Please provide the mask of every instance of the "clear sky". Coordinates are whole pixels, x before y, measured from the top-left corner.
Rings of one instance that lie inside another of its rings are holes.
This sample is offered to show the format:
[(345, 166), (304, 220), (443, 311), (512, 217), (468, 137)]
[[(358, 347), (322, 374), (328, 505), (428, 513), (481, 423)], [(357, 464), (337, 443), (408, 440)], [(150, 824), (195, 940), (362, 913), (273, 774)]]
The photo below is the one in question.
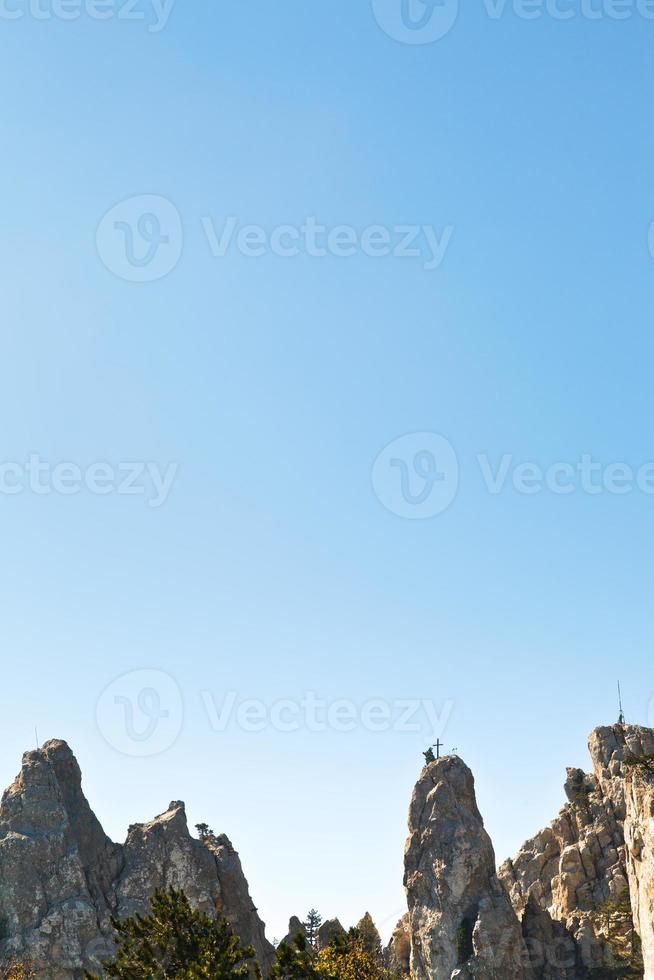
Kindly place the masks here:
[[(561, 1), (528, 20), (522, 7), (465, 2), (445, 36), (453, 0), (433, 11), (414, 0), (404, 29), (400, 0), (193, 0), (178, 0), (165, 23), (144, 0), (130, 12), (117, 0), (79, 6), (5, 0), (0, 18), (3, 82), (1, 468), (3, 705), (0, 782), (8, 785), (35, 738), (65, 737), (78, 755), (90, 801), (112, 837), (184, 798), (192, 823), (202, 820), (233, 837), (271, 938), (312, 905), (351, 924), (369, 909), (386, 934), (403, 909), (402, 854), (410, 794), (433, 732), (475, 768), (481, 807), (501, 859), (552, 818), (561, 804), (565, 765), (586, 765), (586, 733), (617, 718), (615, 682), (621, 676), (629, 720), (647, 723), (652, 692), (652, 469), (652, 382), (654, 271), (647, 235), (654, 216), (653, 23), (642, 8)], [(405, 700), (428, 701), (448, 724), (434, 729), (420, 706), (414, 732), (398, 721)], [(330, 723), (313, 723), (311, 698), (331, 705)], [(410, 228), (420, 255), (400, 255)], [(173, 484), (157, 495), (154, 481), (169, 474)]]

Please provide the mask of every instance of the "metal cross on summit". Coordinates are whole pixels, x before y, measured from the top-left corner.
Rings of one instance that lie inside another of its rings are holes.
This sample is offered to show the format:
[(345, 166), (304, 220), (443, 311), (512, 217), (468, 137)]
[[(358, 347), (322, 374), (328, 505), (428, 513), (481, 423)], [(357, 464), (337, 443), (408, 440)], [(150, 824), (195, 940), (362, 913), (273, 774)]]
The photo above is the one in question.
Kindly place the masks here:
[[(436, 743), (428, 747), (428, 749), (422, 754), (424, 755), (426, 764), (428, 765), (440, 759), (441, 758), (440, 751), (445, 745), (438, 739)], [(436, 755), (434, 755), (433, 749), (436, 748)]]

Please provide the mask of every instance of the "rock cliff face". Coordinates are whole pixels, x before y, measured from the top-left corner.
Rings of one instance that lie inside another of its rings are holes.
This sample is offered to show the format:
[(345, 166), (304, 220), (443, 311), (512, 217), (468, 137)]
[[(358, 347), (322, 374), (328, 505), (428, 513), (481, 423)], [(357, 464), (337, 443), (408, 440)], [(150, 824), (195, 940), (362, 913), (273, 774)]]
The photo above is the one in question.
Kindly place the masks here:
[(521, 920), (536, 976), (541, 980), (580, 980), (590, 971), (605, 971), (597, 975), (612, 976), (611, 971), (633, 969), (632, 976), (644, 975), (634, 928), (643, 936), (645, 960), (644, 977), (654, 979), (654, 951), (651, 897), (654, 893), (653, 838), (648, 810), (652, 800), (650, 779), (636, 776), (641, 767), (628, 764), (654, 753), (654, 731), (623, 724), (595, 729), (588, 741), (594, 769), (592, 775), (570, 768), (565, 786), (568, 802), (550, 826), (525, 843), (516, 857), (502, 866), (499, 875)]
[[(552, 824), (524, 844), (516, 857), (496, 871), (494, 851), (477, 806), (472, 772), (454, 755), (431, 763), (423, 769), (411, 801), (404, 870), (409, 912), (398, 924), (386, 953), (387, 963), (418, 980), (577, 980), (624, 977), (654, 979), (654, 730), (621, 724), (596, 729), (589, 738), (592, 773), (570, 768), (565, 785), (567, 802)], [(146, 911), (154, 889), (171, 886), (184, 889), (195, 906), (226, 918), (244, 943), (252, 944), (265, 973), (274, 955), (252, 901), (238, 855), (227, 837), (207, 834), (201, 842), (190, 836), (183, 803), (174, 802), (151, 822), (130, 826), (125, 844), (115, 844), (106, 836), (82, 792), (80, 768), (66, 743), (54, 741), (24, 756), (21, 772), (0, 803), (0, 957), (30, 958), (41, 980), (81, 980), (84, 969), (97, 970), (100, 960), (112, 954), (110, 915), (124, 916)], [(319, 946), (343, 927), (335, 920), (322, 924)], [(359, 925), (376, 948), (379, 942), (367, 915)], [(302, 923), (293, 919), (288, 931), (293, 935)]]
[(0, 808), (0, 953), (30, 958), (43, 980), (80, 980), (84, 969), (97, 969), (98, 962), (111, 953), (110, 914), (122, 916), (145, 910), (155, 889), (172, 885), (185, 890), (193, 904), (211, 913), (224, 915), (245, 944), (252, 944), (264, 971), (269, 966), (273, 952), (251, 899), (237, 854), (226, 837), (209, 838), (202, 844), (189, 835), (183, 803), (172, 803), (167, 811), (149, 823), (131, 826), (125, 846), (115, 844), (105, 835), (82, 792), (80, 770), (70, 748), (63, 742), (53, 740), (40, 749), (24, 755), (21, 774), (4, 794)]
[(519, 922), (505, 891), (497, 877), (494, 851), (477, 806), (472, 773), (458, 757), (450, 756), (425, 766), (415, 789), (409, 813), (409, 835), (405, 850), (405, 885), (408, 899), (411, 942), (411, 974), (418, 980), (470, 980), (526, 980), (532, 976)]
[(401, 974), (408, 975), (410, 971), (411, 941), (409, 914), (407, 913), (397, 922), (389, 943), (385, 950), (385, 958), (390, 969)]
[(650, 767), (636, 766), (626, 779), (626, 808), (624, 829), (627, 852), (627, 867), (630, 889), (634, 926), (642, 942), (643, 961), (647, 970), (646, 978), (654, 977), (654, 773)]

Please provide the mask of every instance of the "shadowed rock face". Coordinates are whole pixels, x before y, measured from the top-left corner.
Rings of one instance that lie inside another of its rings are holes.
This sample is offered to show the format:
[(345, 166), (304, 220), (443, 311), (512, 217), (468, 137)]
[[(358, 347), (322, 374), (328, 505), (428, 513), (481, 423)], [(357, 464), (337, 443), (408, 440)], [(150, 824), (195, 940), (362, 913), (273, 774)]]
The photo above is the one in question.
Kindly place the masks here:
[(405, 881), (409, 910), (409, 926), (411, 937), (411, 974), (418, 980), (448, 980), (452, 978), (484, 980), (525, 980), (532, 977), (519, 921), (497, 876), (494, 851), (477, 806), (472, 773), (458, 757), (450, 756), (425, 766), (414, 792), (409, 813), (409, 835), (405, 850)]
[(80, 770), (70, 748), (62, 741), (51, 741), (41, 749), (25, 754), (20, 775), (5, 793), (0, 806), (0, 921), (3, 927), (0, 952), (28, 957), (46, 980), (80, 980), (84, 969), (97, 969), (98, 961), (111, 953), (110, 914), (122, 916), (147, 911), (151, 894), (158, 888), (172, 886), (184, 889), (193, 904), (213, 914), (224, 914), (244, 943), (253, 945), (263, 969), (267, 970), (273, 953), (251, 899), (237, 854), (226, 837), (212, 838), (201, 844), (189, 834), (183, 803), (172, 803), (167, 811), (149, 823), (131, 826), (124, 846), (115, 844), (106, 836), (82, 792)]
[(390, 969), (406, 975), (410, 973), (411, 938), (409, 916), (407, 912), (397, 923), (385, 952), (386, 960)]
[(122, 851), (107, 838), (82, 793), (80, 770), (68, 746), (62, 742), (50, 742), (42, 750), (25, 753), (21, 773), (4, 795), (0, 809), (0, 911), (6, 948), (27, 954), (53, 980), (63, 980), (74, 975), (95, 951), (94, 945), (109, 928), (109, 915), (116, 901), (113, 884), (119, 877), (123, 867)]

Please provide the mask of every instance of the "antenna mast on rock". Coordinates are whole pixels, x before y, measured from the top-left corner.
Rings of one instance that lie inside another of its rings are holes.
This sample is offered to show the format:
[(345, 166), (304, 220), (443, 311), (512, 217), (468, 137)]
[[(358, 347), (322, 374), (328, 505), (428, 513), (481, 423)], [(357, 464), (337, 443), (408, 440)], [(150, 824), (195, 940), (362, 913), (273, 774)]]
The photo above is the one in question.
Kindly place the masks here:
[(619, 715), (618, 724), (623, 725), (626, 723), (625, 715), (624, 714), (621, 693), (621, 688), (620, 681), (618, 681), (619, 708)]

